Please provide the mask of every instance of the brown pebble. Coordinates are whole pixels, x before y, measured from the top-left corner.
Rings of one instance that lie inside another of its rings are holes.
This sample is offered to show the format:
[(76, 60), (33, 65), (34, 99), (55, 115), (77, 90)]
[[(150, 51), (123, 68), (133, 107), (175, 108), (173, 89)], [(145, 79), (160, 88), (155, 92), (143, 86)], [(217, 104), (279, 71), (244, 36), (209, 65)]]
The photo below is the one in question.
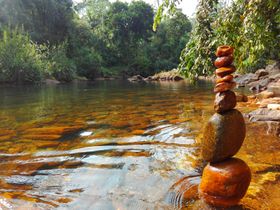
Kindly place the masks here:
[(215, 86), (214, 91), (215, 93), (227, 91), (234, 88), (236, 85), (236, 83), (234, 82), (221, 82), (223, 83), (219, 83)]
[(227, 56), (233, 53), (234, 50), (233, 47), (226, 45), (222, 45), (224, 46), (220, 46), (217, 48), (216, 55), (217, 57), (226, 56)]
[(225, 67), (231, 65), (234, 59), (232, 55), (228, 55), (228, 56), (219, 57), (215, 60), (214, 65), (218, 68)]
[(216, 112), (220, 113), (233, 109), (236, 105), (236, 96), (234, 92), (230, 91), (224, 91), (226, 92), (221, 92), (217, 93), (215, 99), (214, 104), (214, 108)]
[(217, 77), (216, 79), (216, 83), (228, 82), (232, 82), (233, 78), (234, 78), (233, 75), (227, 75), (223, 77)]
[(216, 69), (216, 75), (222, 77), (227, 76), (225, 75), (229, 75), (235, 72), (236, 70), (235, 66), (231, 65), (232, 66), (224, 67), (223, 67)]

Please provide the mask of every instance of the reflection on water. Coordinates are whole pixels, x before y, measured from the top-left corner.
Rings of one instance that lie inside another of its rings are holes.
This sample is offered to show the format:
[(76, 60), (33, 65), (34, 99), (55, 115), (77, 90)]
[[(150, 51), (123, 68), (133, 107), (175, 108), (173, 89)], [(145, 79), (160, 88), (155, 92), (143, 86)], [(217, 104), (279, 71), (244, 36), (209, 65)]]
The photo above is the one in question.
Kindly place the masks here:
[[(196, 188), (201, 170), (198, 156), (199, 144), (196, 140), (204, 123), (213, 112), (212, 105), (213, 96), (211, 84), (202, 82), (192, 86), (184, 82), (173, 83), (133, 84), (117, 81), (42, 87), (27, 86), (23, 87), (1, 87), (0, 94), (1, 101), (0, 106), (0, 196), (15, 209), (105, 209), (176, 209), (183, 208), (187, 209), (202, 208), (197, 202)], [(279, 139), (266, 135), (265, 129), (257, 124), (248, 124), (248, 136), (243, 147), (238, 156), (247, 162), (253, 173), (253, 179), (247, 196), (243, 199), (241, 209), (277, 209), (280, 203), (279, 177), (280, 173), (280, 146)], [(0, 207), (9, 209), (0, 199)]]

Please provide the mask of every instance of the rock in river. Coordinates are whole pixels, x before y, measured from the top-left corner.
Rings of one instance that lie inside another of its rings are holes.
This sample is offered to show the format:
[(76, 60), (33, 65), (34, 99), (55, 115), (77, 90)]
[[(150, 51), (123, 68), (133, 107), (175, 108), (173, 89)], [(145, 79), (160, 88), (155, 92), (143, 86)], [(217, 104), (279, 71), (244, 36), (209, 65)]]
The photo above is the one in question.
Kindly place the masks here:
[(201, 142), (202, 148), (202, 156), (205, 161), (212, 162), (216, 162), (221, 161), (234, 155), (238, 152), (243, 142), (245, 137), (246, 129), (244, 119), (241, 113), (237, 110), (233, 109), (222, 114), (216, 113), (212, 116), (207, 124), (204, 129), (204, 134)]
[(220, 113), (233, 109), (236, 105), (236, 96), (234, 92), (230, 91), (224, 91), (226, 92), (221, 92), (217, 93), (215, 99), (214, 104), (214, 108), (216, 112)]
[(245, 195), (251, 180), (251, 172), (249, 168), (245, 162), (239, 159), (235, 158), (229, 158), (231, 159), (217, 163), (209, 163), (204, 169), (201, 181), (199, 188), (199, 193), (200, 197), (208, 203), (214, 206), (223, 207), (227, 207), (237, 205), (238, 203)]

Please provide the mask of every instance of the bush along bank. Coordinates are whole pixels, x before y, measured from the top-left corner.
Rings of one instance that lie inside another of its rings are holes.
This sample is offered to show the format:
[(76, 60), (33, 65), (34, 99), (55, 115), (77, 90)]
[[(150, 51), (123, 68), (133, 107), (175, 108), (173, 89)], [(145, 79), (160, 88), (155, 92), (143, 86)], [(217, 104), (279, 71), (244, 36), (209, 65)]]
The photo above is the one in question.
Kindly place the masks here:
[(40, 45), (33, 42), (27, 34), (25, 34), (18, 30), (10, 31), (3, 31), (3, 37), (0, 41), (0, 83), (25, 84), (40, 83), (48, 79), (54, 79), (63, 82), (67, 82), (72, 81), (75, 77), (76, 68), (74, 63), (67, 57), (66, 52), (67, 42), (54, 47), (49, 47), (46, 45)]

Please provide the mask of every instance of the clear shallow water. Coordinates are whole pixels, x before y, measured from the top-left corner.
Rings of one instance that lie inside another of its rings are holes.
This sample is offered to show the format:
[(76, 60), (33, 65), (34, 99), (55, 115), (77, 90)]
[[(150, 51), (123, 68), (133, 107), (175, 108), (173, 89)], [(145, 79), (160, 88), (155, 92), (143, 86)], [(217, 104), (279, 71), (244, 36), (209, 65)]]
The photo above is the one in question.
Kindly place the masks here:
[[(0, 94), (0, 190), (1, 202), (7, 202), (14, 209), (105, 209), (171, 209), (178, 208), (193, 209), (193, 203), (186, 203), (184, 192), (186, 188), (194, 186), (199, 182), (199, 144), (195, 139), (199, 135), (203, 125), (213, 113), (212, 105), (214, 96), (211, 83), (201, 82), (194, 86), (184, 82), (172, 83), (134, 84), (118, 81), (100, 82), (42, 87), (27, 86), (23, 87), (1, 87)], [(266, 128), (258, 124), (247, 124), (248, 135), (238, 157), (246, 161), (252, 170), (253, 178), (250, 188), (239, 209), (277, 209), (280, 203), (279, 177), (280, 173), (280, 143), (278, 138), (266, 134)], [(240, 107), (243, 112), (251, 110)], [(187, 176), (192, 178), (181, 179)]]

